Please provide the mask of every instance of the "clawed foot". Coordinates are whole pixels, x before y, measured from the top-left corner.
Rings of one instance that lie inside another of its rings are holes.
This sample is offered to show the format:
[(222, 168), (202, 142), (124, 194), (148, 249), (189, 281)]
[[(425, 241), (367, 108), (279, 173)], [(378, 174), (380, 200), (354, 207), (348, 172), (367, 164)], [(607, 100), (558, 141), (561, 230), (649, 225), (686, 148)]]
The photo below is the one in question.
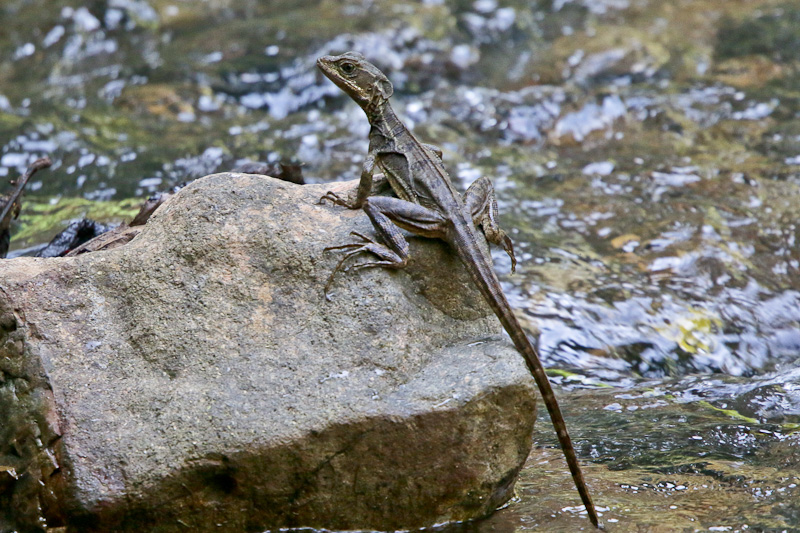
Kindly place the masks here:
[(323, 251), (342, 250), (344, 254), (336, 266), (328, 279), (324, 288), (324, 292), (326, 300), (330, 301), (329, 289), (333, 281), (336, 274), (341, 270), (344, 264), (350, 257), (363, 252), (371, 253), (381, 259), (377, 261), (367, 261), (354, 264), (344, 268), (343, 271), (347, 272), (351, 270), (356, 271), (367, 268), (378, 267), (399, 268), (405, 265), (407, 262), (386, 246), (358, 232), (354, 231), (350, 234), (359, 238), (360, 242), (349, 243), (341, 245), (324, 248)]
[(490, 221), (484, 221), (482, 226), (488, 242), (502, 246), (509, 257), (511, 262), (511, 274), (515, 273), (517, 263), (514, 252), (513, 243), (506, 233)]
[(318, 202), (318, 205), (323, 205), (325, 201), (329, 201), (336, 205), (340, 205), (346, 207), (350, 209), (356, 209), (355, 201), (352, 194), (348, 194), (347, 197), (340, 196), (340, 195), (332, 191), (328, 191), (325, 195), (322, 196)]
[(513, 244), (510, 238), (504, 234), (502, 240), (502, 245), (504, 249), (508, 255), (511, 261), (511, 274), (515, 273), (517, 261), (516, 260), (513, 247)]

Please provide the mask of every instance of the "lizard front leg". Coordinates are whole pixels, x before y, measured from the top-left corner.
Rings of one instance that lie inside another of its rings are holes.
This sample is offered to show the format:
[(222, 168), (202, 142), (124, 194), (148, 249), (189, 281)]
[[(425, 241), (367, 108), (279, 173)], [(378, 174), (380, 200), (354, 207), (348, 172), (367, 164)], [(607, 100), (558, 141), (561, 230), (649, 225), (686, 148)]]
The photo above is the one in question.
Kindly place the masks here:
[(490, 180), (486, 177), (482, 177), (471, 184), (465, 193), (464, 198), (465, 205), (471, 214), (476, 227), (480, 226), (489, 242), (498, 245), (502, 246), (511, 259), (511, 273), (515, 272), (516, 262), (512, 242), (505, 232), (500, 228), (497, 219), (498, 211), (494, 188)]
[(325, 286), (325, 294), (327, 299), (329, 289), (336, 274), (350, 257), (363, 252), (372, 253), (376, 260), (361, 262), (346, 268), (356, 270), (377, 267), (398, 269), (406, 266), (409, 255), (409, 244), (400, 230), (402, 228), (422, 236), (434, 238), (444, 238), (446, 229), (446, 221), (440, 213), (412, 202), (390, 197), (370, 197), (365, 202), (363, 207), (378, 235), (378, 240), (374, 240), (357, 232), (351, 232), (361, 241), (325, 248), (325, 250), (344, 250), (345, 254), (334, 269)]
[[(362, 207), (367, 199), (373, 192), (373, 175), (376, 159), (374, 153), (369, 153), (366, 157), (362, 169), (359, 184), (355, 192), (355, 197), (353, 197), (353, 191), (349, 191), (345, 198), (332, 191), (328, 191), (318, 202), (322, 204), (325, 200), (329, 200), (335, 204), (344, 206), (350, 209), (358, 209)], [(379, 174), (379, 175), (383, 180), (383, 174)]]

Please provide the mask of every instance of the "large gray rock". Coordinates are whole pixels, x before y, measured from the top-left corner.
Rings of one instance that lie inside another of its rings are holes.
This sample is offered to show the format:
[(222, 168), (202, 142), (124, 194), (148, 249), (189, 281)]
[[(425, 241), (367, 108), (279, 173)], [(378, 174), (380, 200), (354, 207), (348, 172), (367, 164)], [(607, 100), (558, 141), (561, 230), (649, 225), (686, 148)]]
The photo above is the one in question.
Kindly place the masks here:
[[(350, 230), (372, 232), (364, 213), (315, 203), (329, 186), (298, 186), (261, 176), (220, 173), (195, 181), (160, 208), (137, 238), (121, 248), (69, 258), (43, 259), (21, 258), (0, 262), (0, 529), (27, 530), (66, 523), (77, 531), (251, 531), (290, 526), (386, 529), (408, 528), (485, 515), (507, 500), (530, 447), (535, 411), (535, 392), (522, 359), (500, 335), (499, 324), (472, 287), (458, 260), (440, 242), (412, 239), (412, 264), (402, 273), (376, 269), (338, 275), (330, 303), (323, 298), (322, 288), (338, 257), (322, 248), (346, 241)], [(340, 191), (354, 183), (333, 185)]]

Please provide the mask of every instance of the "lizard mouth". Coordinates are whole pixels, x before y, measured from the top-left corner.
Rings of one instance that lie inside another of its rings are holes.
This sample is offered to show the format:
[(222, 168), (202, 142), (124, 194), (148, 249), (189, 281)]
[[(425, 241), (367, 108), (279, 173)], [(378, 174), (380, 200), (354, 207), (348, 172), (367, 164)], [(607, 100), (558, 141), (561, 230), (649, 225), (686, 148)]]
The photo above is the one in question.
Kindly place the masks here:
[(338, 85), (337, 79), (339, 77), (333, 67), (333, 56), (324, 56), (319, 58), (318, 58), (316, 62), (317, 66), (322, 72), (325, 76)]
[(330, 71), (330, 66), (329, 66), (332, 62), (332, 56), (322, 56), (317, 59), (316, 63), (318, 68), (324, 72)]

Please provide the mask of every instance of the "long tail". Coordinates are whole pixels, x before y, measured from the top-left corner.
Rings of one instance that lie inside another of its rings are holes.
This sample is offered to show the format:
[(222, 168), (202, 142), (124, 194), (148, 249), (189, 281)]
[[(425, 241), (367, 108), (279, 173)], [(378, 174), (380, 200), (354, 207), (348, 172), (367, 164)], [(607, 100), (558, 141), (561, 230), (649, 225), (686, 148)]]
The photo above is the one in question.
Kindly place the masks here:
[(516, 348), (523, 356), (528, 367), (536, 382), (553, 424), (575, 484), (592, 524), (599, 529), (603, 528), (599, 521), (594, 505), (585, 483), (582, 472), (561, 411), (548, 378), (536, 350), (530, 342), (511, 309), (489, 260), (477, 246), (473, 232), (469, 228), (466, 235), (459, 235), (455, 240), (455, 246), (474, 282), (510, 336)]

